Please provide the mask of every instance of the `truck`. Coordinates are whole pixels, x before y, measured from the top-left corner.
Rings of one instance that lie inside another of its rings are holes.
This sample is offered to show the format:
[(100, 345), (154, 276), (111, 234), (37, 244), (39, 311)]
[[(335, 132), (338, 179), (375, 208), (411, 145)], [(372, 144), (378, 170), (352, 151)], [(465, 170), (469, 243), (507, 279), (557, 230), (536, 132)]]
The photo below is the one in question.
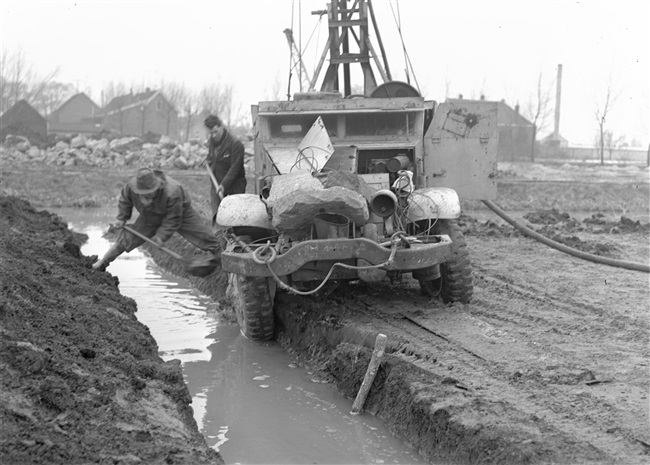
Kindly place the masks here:
[[(411, 83), (391, 79), (387, 67), (374, 57), (383, 81), (378, 85), (371, 63), (375, 51), (367, 37), (374, 17), (371, 1), (356, 2), (353, 10), (342, 0), (333, 0), (326, 9), (330, 26), (329, 65), (319, 90), (315, 90), (320, 64), (309, 87), (286, 100), (262, 101), (252, 107), (254, 130), (254, 193), (230, 195), (221, 201), (215, 220), (224, 233), (225, 243), (221, 258), (223, 271), (229, 274), (227, 291), (243, 336), (261, 342), (275, 337), (274, 301), (277, 291), (309, 296), (337, 283), (362, 281), (371, 283), (408, 278), (416, 280), (422, 293), (447, 303), (470, 303), (473, 295), (472, 265), (466, 241), (457, 221), (461, 214), (460, 200), (496, 198), (497, 102), (454, 100), (440, 103), (425, 99)], [(353, 94), (348, 67), (355, 62), (362, 65), (364, 90)], [(351, 52), (348, 38), (357, 38), (358, 52)]]

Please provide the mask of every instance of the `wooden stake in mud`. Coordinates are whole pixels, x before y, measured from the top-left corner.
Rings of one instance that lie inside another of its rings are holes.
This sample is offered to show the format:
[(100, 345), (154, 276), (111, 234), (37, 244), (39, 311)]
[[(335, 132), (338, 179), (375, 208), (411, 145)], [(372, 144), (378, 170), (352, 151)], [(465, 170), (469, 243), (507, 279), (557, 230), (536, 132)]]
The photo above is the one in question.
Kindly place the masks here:
[(378, 334), (375, 342), (375, 346), (373, 351), (369, 365), (360, 389), (353, 404), (351, 412), (352, 415), (358, 415), (362, 409), (371, 386), (375, 378), (382, 358), (384, 354), (387, 338), (387, 336), (383, 334)]

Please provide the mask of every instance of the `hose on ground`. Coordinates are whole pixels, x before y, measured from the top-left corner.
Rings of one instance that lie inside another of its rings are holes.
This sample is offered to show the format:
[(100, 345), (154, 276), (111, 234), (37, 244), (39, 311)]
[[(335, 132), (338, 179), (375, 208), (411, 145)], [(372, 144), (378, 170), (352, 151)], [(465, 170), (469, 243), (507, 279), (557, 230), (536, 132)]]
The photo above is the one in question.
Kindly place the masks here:
[(593, 262), (626, 269), (650, 273), (650, 266), (645, 264), (620, 260), (613, 259), (584, 252), (571, 248), (550, 239), (540, 234), (518, 222), (507, 214), (499, 207), (491, 201), (487, 200), (483, 200), (484, 204), (499, 216), (524, 234), (557, 250), (579, 258)]

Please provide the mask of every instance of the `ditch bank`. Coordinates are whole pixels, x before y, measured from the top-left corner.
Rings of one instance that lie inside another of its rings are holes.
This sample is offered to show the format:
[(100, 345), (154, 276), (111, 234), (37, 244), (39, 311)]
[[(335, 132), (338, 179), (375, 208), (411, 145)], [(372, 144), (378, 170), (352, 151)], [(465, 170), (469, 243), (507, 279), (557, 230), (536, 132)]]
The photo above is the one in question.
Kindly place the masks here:
[(136, 320), (136, 302), (120, 293), (117, 279), (108, 273), (96, 273), (90, 268), (95, 259), (81, 254), (79, 247), (87, 238), (83, 235), (71, 232), (59, 217), (46, 211), (38, 211), (25, 201), (16, 197), (0, 196), (0, 280), (2, 287), (0, 298), (0, 421), (2, 425), (0, 444), (0, 462), (10, 464), (62, 463), (71, 464), (93, 463), (110, 464), (148, 463), (153, 464), (224, 464), (219, 454), (208, 447), (197, 427), (190, 404), (191, 398), (184, 382), (179, 360), (164, 362), (158, 355), (158, 346), (147, 327)]

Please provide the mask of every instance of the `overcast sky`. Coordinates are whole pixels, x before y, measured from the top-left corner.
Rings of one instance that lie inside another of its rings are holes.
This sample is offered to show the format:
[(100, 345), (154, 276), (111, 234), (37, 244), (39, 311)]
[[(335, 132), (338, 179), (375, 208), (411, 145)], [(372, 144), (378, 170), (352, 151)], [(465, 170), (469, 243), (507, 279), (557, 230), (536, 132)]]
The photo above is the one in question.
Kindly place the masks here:
[[(569, 0), (466, 1), (460, 0), (376, 0), (372, 1), (394, 80), (405, 80), (405, 59), (396, 24), (400, 21), (404, 43), (423, 97), (439, 101), (462, 94), (467, 98), (503, 99), (512, 106), (519, 102), (523, 113), (535, 91), (540, 72), (554, 99), (557, 64), (563, 64), (560, 133), (573, 144), (591, 144), (596, 132), (595, 105), (604, 99), (609, 82), (618, 96), (606, 125), (618, 135), (625, 135), (629, 142), (635, 139), (647, 149), (650, 138), (650, 0), (579, 1)], [(214, 82), (232, 84), (241, 107), (247, 112), (251, 104), (270, 98), (279, 85), (286, 94), (290, 53), (283, 29), (292, 27), (297, 42), (305, 48), (304, 58), (308, 72), (313, 73), (325, 45), (327, 29), (326, 17), (320, 22), (310, 11), (324, 9), (327, 2), (312, 0), (3, 0), (0, 4), (0, 36), (2, 49), (10, 52), (21, 49), (36, 71), (45, 74), (59, 68), (57, 80), (74, 84), (100, 102), (102, 87), (111, 80), (157, 87), (162, 82), (178, 81), (196, 89)], [(554, 128), (551, 116), (546, 130)], [(299, 90), (294, 79), (291, 92)]]

